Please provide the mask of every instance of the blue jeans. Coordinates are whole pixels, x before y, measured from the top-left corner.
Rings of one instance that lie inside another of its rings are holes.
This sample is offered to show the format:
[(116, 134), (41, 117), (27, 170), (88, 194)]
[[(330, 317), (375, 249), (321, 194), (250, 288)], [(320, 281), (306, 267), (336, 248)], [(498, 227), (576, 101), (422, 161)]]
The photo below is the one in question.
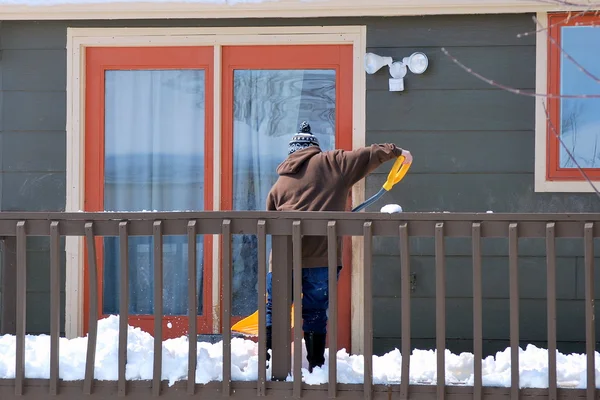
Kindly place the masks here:
[[(322, 334), (326, 334), (327, 330), (327, 311), (329, 302), (328, 291), (328, 267), (318, 267), (314, 268), (302, 268), (302, 312), (303, 324), (302, 328), (304, 332), (313, 332)], [(267, 285), (266, 326), (272, 326), (272, 272), (267, 273)], [(342, 268), (340, 265), (337, 271), (337, 279), (339, 279), (339, 275)]]

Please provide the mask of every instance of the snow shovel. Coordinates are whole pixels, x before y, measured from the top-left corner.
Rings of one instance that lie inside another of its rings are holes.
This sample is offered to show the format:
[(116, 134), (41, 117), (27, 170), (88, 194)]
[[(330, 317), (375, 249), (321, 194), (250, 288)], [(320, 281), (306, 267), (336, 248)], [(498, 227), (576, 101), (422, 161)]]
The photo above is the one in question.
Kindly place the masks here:
[[(406, 174), (411, 164), (403, 164), (405, 157), (403, 156), (399, 156), (392, 167), (389, 173), (386, 181), (379, 192), (352, 210), (352, 212), (357, 212), (367, 207), (375, 202), (387, 192), (396, 184), (402, 180)], [(234, 332), (249, 336), (258, 336), (258, 310), (256, 312), (234, 324), (231, 329)], [(291, 312), (291, 326), (293, 329), (294, 319), (294, 306), (292, 303)]]
[(408, 171), (411, 164), (403, 164), (405, 157), (400, 155), (396, 160), (389, 173), (386, 181), (383, 185), (381, 189), (374, 195), (358, 206), (353, 209), (352, 212), (357, 212), (362, 210), (370, 205), (374, 203), (393, 187), (396, 184), (402, 180)]

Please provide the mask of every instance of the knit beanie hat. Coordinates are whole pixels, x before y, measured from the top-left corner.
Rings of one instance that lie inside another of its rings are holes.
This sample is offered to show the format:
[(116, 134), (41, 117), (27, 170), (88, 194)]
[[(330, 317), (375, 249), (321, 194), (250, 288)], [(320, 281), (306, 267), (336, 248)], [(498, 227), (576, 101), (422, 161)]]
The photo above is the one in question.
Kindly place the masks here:
[(289, 148), (288, 155), (289, 155), (299, 150), (307, 148), (311, 146), (319, 147), (319, 142), (317, 138), (311, 132), (311, 128), (309, 124), (304, 120), (301, 124), (300, 131), (296, 134), (293, 137), (289, 143)]

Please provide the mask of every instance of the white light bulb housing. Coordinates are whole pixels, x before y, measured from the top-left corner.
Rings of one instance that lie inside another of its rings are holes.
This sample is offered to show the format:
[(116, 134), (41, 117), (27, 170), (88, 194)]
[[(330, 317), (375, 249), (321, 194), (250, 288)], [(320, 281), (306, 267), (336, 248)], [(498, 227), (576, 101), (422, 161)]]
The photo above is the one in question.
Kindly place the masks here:
[(393, 78), (398, 79), (403, 78), (406, 76), (407, 72), (407, 67), (404, 62), (402, 62), (396, 61), (398, 62), (394, 62), (389, 66), (390, 74)]
[(414, 74), (421, 74), (427, 70), (428, 66), (428, 58), (424, 53), (420, 52), (415, 52), (409, 58), (404, 58), (403, 62), (407, 65), (409, 70)]
[(394, 60), (390, 57), (383, 57), (373, 53), (367, 53), (365, 56), (365, 71), (369, 74), (373, 74), (386, 65), (391, 65)]

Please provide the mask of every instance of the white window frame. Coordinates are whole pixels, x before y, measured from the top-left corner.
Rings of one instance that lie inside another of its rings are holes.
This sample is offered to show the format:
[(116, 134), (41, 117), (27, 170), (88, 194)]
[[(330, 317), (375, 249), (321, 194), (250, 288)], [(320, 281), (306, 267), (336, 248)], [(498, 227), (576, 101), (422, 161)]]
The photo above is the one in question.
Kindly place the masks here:
[[(548, 137), (554, 133), (548, 131), (546, 112), (543, 103), (547, 103), (546, 98), (542, 96), (536, 96), (535, 111), (535, 167), (534, 172), (535, 192), (576, 193), (589, 193), (594, 192), (593, 187), (586, 181), (582, 177), (582, 181), (567, 181), (547, 180), (547, 153)], [(544, 29), (536, 33), (536, 93), (541, 94), (547, 94), (548, 74), (548, 40), (547, 36), (548, 32)], [(537, 18), (541, 26), (548, 27), (548, 14), (545, 12), (537, 12)], [(600, 181), (593, 181), (594, 185), (600, 188)]]
[[(67, 28), (67, 114), (66, 137), (67, 141), (66, 180), (66, 212), (77, 212), (83, 210), (85, 166), (84, 156), (85, 122), (85, 47), (104, 46), (164, 46), (193, 45), (214, 47), (214, 128), (212, 133), (214, 140), (214, 209), (218, 211), (220, 203), (221, 141), (221, 47), (226, 45), (305, 44), (353, 44), (353, 129), (352, 136), (353, 148), (365, 146), (365, 103), (366, 75), (364, 69), (364, 56), (366, 49), (366, 26), (319, 26), (297, 27), (286, 27), (155, 28)], [(65, 334), (70, 338), (81, 336), (83, 331), (83, 238), (66, 237), (66, 279)], [(362, 349), (362, 295), (362, 268), (360, 264), (362, 250), (360, 241), (356, 237), (353, 241), (353, 261), (351, 291), (352, 297), (352, 351), (356, 352)], [(213, 325), (217, 332), (220, 325), (219, 243), (215, 235), (212, 260), (213, 282)], [(365, 200), (364, 179), (353, 188), (353, 204), (357, 205)]]

